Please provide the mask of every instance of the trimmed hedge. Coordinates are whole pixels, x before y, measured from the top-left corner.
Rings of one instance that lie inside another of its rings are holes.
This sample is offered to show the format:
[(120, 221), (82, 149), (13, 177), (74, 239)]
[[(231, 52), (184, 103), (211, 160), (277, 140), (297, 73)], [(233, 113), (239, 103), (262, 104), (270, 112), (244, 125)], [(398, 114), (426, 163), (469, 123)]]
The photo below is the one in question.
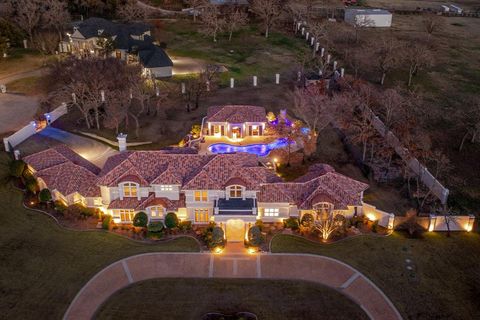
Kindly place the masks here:
[(136, 227), (146, 227), (148, 223), (148, 217), (146, 213), (141, 211), (135, 214), (133, 221), (133, 225)]
[(289, 228), (293, 230), (297, 230), (299, 227), (299, 222), (297, 218), (291, 217), (289, 218), (284, 220), (284, 226), (285, 228)]
[(261, 232), (261, 230), (258, 226), (254, 226), (250, 228), (248, 232), (248, 236), (249, 244), (252, 246), (259, 247), (264, 242), (264, 238)]
[(50, 190), (45, 188), (40, 191), (38, 197), (40, 202), (45, 203), (52, 201), (52, 196)]
[(177, 215), (173, 212), (169, 212), (165, 217), (165, 226), (170, 229), (173, 229), (179, 226), (179, 221)]
[(106, 230), (108, 230), (110, 225), (112, 221), (112, 216), (110, 215), (105, 215), (103, 220), (102, 223), (102, 228)]

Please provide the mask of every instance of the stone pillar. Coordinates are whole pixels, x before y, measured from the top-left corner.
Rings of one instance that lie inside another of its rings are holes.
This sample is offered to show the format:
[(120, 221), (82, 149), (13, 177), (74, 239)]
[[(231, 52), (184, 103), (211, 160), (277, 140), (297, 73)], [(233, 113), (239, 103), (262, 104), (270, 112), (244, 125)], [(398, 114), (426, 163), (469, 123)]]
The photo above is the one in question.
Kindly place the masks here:
[(431, 232), (435, 230), (436, 220), (437, 219), (436, 215), (432, 214), (430, 214), (429, 219), (429, 224), (428, 231)]
[(318, 52), (319, 50), (320, 43), (318, 42), (317, 42), (315, 47), (315, 51)]
[(14, 156), (15, 160), (20, 160), (20, 150), (14, 150)]
[(186, 93), (186, 90), (185, 83), (182, 82), (181, 85), (181, 93), (184, 94)]
[(315, 38), (313, 37), (311, 37), (310, 41), (310, 45), (313, 46), (314, 44), (314, 42)]
[(340, 69), (340, 74), (343, 79), (344, 75), (345, 69), (343, 68)]
[(307, 32), (306, 35), (305, 39), (308, 40), (309, 36), (309, 32)]
[(325, 52), (325, 49), (323, 48), (321, 48), (321, 57), (323, 57)]
[(253, 76), (253, 86), (256, 87), (257, 85), (257, 76)]
[(318, 71), (319, 76), (322, 76), (323, 74), (322, 68), (319, 68), (319, 73)]
[(305, 35), (305, 27), (302, 27), (301, 32), (302, 36)]
[(333, 70), (336, 70), (337, 66), (337, 61), (334, 61), (333, 66)]
[(27, 49), (28, 47), (27, 41), (25, 38), (23, 41), (24, 48)]
[(104, 90), (102, 90), (100, 91), (101, 97), (101, 101), (104, 102), (105, 102), (105, 94)]
[(276, 76), (276, 84), (279, 84), (280, 82), (280, 74), (277, 73)]
[(230, 88), (234, 88), (234, 78), (230, 78)]
[(329, 53), (327, 56), (327, 62), (326, 60), (327, 65), (329, 62), (330, 64), (331, 56)]
[(123, 152), (127, 150), (127, 144), (126, 142), (127, 134), (120, 133), (117, 137), (119, 150), (121, 152)]
[(8, 138), (3, 138), (4, 146), (6, 152), (9, 152), (10, 151), (10, 147), (9, 143)]

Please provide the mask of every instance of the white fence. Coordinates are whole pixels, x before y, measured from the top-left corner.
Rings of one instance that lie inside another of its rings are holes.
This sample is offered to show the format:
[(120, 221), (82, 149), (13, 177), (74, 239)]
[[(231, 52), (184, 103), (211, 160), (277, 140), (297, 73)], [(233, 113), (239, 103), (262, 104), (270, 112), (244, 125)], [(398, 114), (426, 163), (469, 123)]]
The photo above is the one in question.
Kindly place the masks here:
[(395, 216), (393, 213), (389, 213), (378, 209), (374, 206), (366, 203), (363, 203), (363, 213), (369, 220), (374, 221), (378, 221), (378, 225), (379, 225), (388, 229), (393, 229), (394, 227), (394, 222)]
[[(35, 121), (31, 121), (29, 124), (24, 127), (13, 134), (3, 139), (5, 151), (10, 152), (18, 145), (41, 130), (40, 124)], [(49, 113), (45, 113), (45, 117), (48, 125), (55, 121), (60, 117), (68, 112), (66, 104), (62, 103), (63, 104)]]
[(429, 220), (428, 231), (465, 231), (469, 232), (472, 231), (475, 219), (475, 215), (461, 216), (455, 216), (451, 215), (443, 216), (444, 215), (439, 216), (431, 214)]
[(446, 205), (449, 193), (449, 190), (442, 185), (428, 170), (425, 166), (422, 165), (416, 158), (412, 157), (408, 149), (403, 146), (398, 138), (390, 131), (386, 127), (382, 121), (374, 113), (370, 108), (366, 108), (366, 112), (373, 126), (376, 130), (396, 152), (414, 173), (419, 176), (420, 179), (425, 186), (431, 190), (432, 194), (438, 198), (442, 204)]

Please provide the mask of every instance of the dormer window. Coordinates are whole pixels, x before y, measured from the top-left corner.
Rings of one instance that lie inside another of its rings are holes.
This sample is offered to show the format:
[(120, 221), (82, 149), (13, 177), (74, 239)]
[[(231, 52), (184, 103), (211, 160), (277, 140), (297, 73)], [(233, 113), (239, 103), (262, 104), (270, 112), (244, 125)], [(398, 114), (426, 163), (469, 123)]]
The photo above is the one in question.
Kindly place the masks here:
[(242, 198), (242, 193), (243, 189), (242, 186), (238, 185), (234, 185), (229, 187), (229, 198)]
[(137, 197), (138, 193), (138, 185), (135, 183), (129, 182), (127, 182), (123, 184), (123, 193), (124, 197)]
[(173, 191), (173, 185), (160, 185), (160, 190), (163, 191)]
[(208, 200), (208, 192), (204, 190), (196, 190), (198, 191), (194, 191), (194, 200), (197, 202), (207, 202)]

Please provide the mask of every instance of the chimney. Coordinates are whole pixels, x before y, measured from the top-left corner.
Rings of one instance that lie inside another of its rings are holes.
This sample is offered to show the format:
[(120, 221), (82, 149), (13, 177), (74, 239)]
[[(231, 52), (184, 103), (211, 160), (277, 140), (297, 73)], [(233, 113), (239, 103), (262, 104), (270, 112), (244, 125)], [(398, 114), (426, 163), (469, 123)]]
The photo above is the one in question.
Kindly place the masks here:
[(121, 152), (123, 152), (127, 150), (127, 144), (126, 142), (127, 134), (120, 133), (117, 137), (119, 150)]

